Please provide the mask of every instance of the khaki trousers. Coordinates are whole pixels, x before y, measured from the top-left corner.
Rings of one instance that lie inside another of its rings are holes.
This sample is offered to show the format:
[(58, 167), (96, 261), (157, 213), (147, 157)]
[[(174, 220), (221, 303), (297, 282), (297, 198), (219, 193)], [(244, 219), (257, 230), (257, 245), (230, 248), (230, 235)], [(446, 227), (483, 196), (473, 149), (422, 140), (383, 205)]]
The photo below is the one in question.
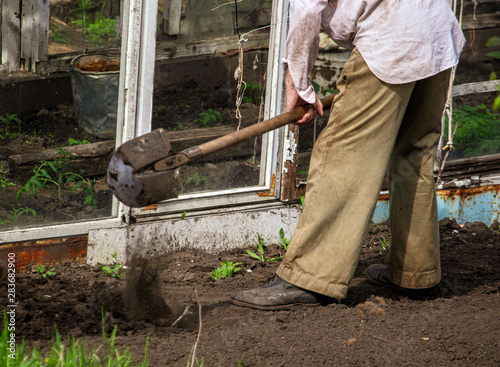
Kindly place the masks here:
[(439, 233), (436, 197), (433, 176), (433, 165), (440, 133), (440, 122), (445, 103), (450, 72), (449, 70), (420, 81), (398, 85), (385, 84), (372, 74), (358, 51), (354, 49), (337, 83), (339, 91), (333, 103), (328, 123), (315, 143), (311, 159), (304, 208), (286, 255), (277, 272), (281, 278), (297, 286), (336, 298), (345, 298), (367, 235), (384, 176), (387, 170), (389, 180), (391, 241), (387, 261), (391, 278), (395, 284), (408, 288), (426, 288), (437, 284), (441, 277), (439, 246)]

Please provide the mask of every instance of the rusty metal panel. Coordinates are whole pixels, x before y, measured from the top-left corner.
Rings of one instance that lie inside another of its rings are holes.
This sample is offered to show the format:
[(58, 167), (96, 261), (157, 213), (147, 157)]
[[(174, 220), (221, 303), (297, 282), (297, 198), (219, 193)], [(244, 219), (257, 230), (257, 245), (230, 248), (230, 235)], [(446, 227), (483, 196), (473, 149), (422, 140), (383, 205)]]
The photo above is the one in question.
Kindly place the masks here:
[(87, 254), (87, 248), (88, 236), (86, 235), (72, 237), (36, 240), (21, 242), (2, 244), (0, 247), (0, 273), (2, 278), (6, 275), (5, 272), (9, 253), (14, 253), (16, 261), (16, 272), (25, 272), (29, 271), (40, 264), (54, 264), (67, 261), (80, 262), (85, 262)]
[[(500, 221), (500, 185), (484, 185), (484, 186), (453, 189), (445, 189), (437, 190), (438, 216), (440, 220), (444, 218), (456, 219), (458, 223), (462, 224), (466, 222), (474, 222), (478, 221), (484, 223), (489, 226), (496, 221)], [(389, 219), (389, 194), (382, 194), (379, 198), (373, 218), (374, 223), (379, 223)]]

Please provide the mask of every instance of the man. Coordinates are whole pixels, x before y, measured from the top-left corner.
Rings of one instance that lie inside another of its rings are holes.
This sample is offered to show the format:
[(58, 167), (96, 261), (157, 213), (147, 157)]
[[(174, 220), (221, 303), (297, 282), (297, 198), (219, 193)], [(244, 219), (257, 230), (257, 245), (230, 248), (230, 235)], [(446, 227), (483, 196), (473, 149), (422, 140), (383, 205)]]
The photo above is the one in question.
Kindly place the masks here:
[(433, 173), (433, 164), (440, 133), (440, 122), (446, 99), (451, 67), (457, 64), (465, 39), (447, 0), (292, 0), (290, 8), (290, 28), (286, 45), (286, 110), (308, 103), (314, 106), (297, 124), (307, 124), (324, 112), (308, 78), (318, 52), (320, 26), (338, 44), (353, 50), (337, 82), (338, 93), (333, 103), (328, 123), (317, 139), (312, 153), (304, 209), (292, 238), (288, 251), (274, 277), (261, 287), (239, 292), (232, 296), (232, 302), (237, 305), (267, 310), (286, 309), (296, 305), (316, 305), (325, 296), (341, 299), (345, 297), (359, 259), (384, 176), (387, 171), (390, 195), (390, 222), (392, 241), (387, 260), (388, 266), (372, 265), (366, 269), (367, 281), (422, 297), (440, 281), (439, 232)]

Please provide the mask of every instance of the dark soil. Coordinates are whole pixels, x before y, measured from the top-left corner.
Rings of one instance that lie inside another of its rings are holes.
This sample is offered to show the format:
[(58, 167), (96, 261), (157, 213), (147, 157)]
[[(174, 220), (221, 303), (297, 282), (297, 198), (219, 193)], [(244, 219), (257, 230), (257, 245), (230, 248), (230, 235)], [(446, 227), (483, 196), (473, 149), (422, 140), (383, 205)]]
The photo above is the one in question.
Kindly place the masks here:
[[(385, 238), (390, 245), (390, 233), (387, 224), (372, 225), (347, 297), (344, 301), (314, 308), (299, 308), (287, 311), (260, 311), (242, 308), (230, 304), (230, 295), (237, 290), (258, 286), (275, 273), (278, 261), (262, 263), (249, 257), (243, 249), (212, 255), (193, 252), (178, 252), (149, 261), (131, 260), (123, 281), (100, 273), (100, 268), (68, 263), (54, 266), (58, 275), (45, 281), (36, 273), (17, 275), (16, 287), (18, 301), (16, 334), (21, 338), (44, 345), (54, 334), (54, 323), (63, 335), (72, 335), (95, 347), (100, 343), (102, 326), (101, 310), (104, 310), (106, 328), (118, 327), (117, 346), (130, 346), (136, 360), (143, 356), (146, 339), (150, 336), (148, 355), (152, 366), (184, 366), (199, 333), (198, 306), (202, 309), (201, 330), (197, 351), (198, 360), (204, 359), (204, 366), (283, 366), (500, 366), (500, 269), (500, 232), (481, 223), (468, 223), (463, 226), (446, 219), (441, 222), (443, 280), (441, 285), (442, 295), (432, 300), (414, 300), (390, 290), (369, 285), (362, 274), (369, 264), (383, 263), (386, 253), (379, 240)], [(215, 281), (208, 274), (224, 260), (243, 263), (234, 277)], [(358, 310), (367, 307), (366, 300), (384, 303), (384, 314), (362, 319)], [(284, 252), (279, 245), (271, 245), (266, 248), (266, 257), (273, 257)], [(6, 304), (6, 281), (1, 281), (1, 301)]]

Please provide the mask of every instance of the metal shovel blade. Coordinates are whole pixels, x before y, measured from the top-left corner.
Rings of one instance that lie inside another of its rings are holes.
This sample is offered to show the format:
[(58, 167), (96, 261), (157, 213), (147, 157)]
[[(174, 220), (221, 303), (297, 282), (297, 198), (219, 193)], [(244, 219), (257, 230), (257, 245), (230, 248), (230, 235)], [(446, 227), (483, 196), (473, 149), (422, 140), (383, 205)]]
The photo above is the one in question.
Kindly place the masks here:
[(161, 128), (128, 141), (121, 145), (115, 152), (112, 157), (108, 168), (107, 177), (108, 186), (117, 199), (129, 207), (144, 207), (160, 201), (178, 197), (179, 193), (178, 174), (178, 169), (159, 171), (154, 170), (152, 166), (155, 162), (172, 154), (172, 148), (166, 136), (166, 131)]

